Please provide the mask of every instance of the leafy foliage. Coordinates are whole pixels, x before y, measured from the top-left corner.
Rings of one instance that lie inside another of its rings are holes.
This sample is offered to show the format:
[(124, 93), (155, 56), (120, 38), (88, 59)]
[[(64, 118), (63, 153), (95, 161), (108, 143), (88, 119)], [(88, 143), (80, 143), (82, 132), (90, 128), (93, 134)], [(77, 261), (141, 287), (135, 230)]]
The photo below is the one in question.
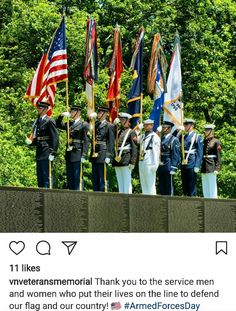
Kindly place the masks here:
[[(30, 131), (36, 113), (31, 105), (23, 100), (24, 93), (43, 52), (48, 46), (52, 35), (59, 23), (60, 15), (64, 9), (67, 14), (67, 42), (69, 69), (69, 103), (85, 105), (83, 73), (85, 44), (86, 19), (91, 13), (96, 19), (98, 24), (99, 48), (99, 79), (95, 89), (95, 99), (97, 104), (105, 103), (109, 77), (107, 70), (112, 51), (113, 28), (116, 22), (121, 26), (123, 57), (125, 68), (121, 83), (121, 107), (126, 110), (127, 98), (132, 78), (129, 66), (131, 60), (133, 47), (138, 30), (141, 26), (145, 26), (144, 71), (144, 92), (143, 109), (144, 117), (148, 117), (152, 107), (152, 99), (146, 92), (146, 80), (153, 36), (156, 32), (161, 32), (167, 58), (170, 61), (174, 33), (178, 29), (181, 40), (181, 47), (185, 115), (198, 119), (198, 129), (200, 133), (205, 122), (215, 122), (218, 136), (223, 146), (223, 166), (218, 178), (220, 197), (236, 198), (236, 127), (236, 85), (235, 80), (236, 30), (236, 6), (234, 0), (148, 0), (142, 1), (122, 0), (97, 0), (93, 1), (83, 0), (34, 0), (30, 1), (20, 0), (2, 0), (0, 4), (0, 122), (0, 152), (2, 160), (0, 164), (0, 185), (36, 186), (34, 150), (25, 146), (24, 140)], [(64, 152), (65, 133), (60, 133), (61, 145), (54, 169), (58, 188), (66, 188)], [(62, 82), (57, 91), (56, 106), (54, 113), (55, 117), (65, 110), (65, 86)], [(86, 162), (85, 177), (85, 190), (91, 190), (91, 166)], [(137, 167), (133, 186), (136, 192), (140, 192)], [(111, 168), (111, 190), (117, 190), (116, 179)], [(175, 176), (177, 194), (181, 195), (180, 175)]]

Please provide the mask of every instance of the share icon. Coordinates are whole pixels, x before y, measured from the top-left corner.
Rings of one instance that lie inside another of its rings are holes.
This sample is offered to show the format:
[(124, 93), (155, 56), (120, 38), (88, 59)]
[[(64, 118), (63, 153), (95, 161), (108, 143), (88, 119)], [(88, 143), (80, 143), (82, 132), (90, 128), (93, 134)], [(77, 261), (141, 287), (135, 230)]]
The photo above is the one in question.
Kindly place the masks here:
[(72, 255), (71, 254), (73, 251), (77, 243), (77, 241), (62, 241), (62, 243), (66, 246), (68, 251), (68, 255)]

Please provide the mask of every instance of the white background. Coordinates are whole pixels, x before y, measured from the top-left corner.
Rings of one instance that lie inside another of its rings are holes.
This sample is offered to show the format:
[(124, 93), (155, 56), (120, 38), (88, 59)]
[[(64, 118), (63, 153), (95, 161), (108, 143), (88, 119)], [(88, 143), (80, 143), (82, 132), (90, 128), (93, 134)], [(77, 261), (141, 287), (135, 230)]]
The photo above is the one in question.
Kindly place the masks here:
[[(56, 234), (10, 233), (6, 234), (2, 233), (0, 237), (1, 258), (0, 279), (1, 292), (0, 311), (8, 311), (10, 303), (14, 304), (27, 302), (36, 303), (53, 303), (74, 304), (78, 303), (85, 304), (100, 303), (107, 304), (106, 310), (111, 310), (110, 306), (112, 302), (120, 302), (123, 310), (126, 302), (138, 304), (145, 304), (158, 302), (173, 304), (180, 304), (186, 302), (193, 304), (200, 304), (199, 311), (236, 311), (236, 235), (227, 233), (212, 234), (208, 233), (174, 234), (147, 233), (135, 234), (129, 233), (125, 234), (107, 233), (64, 233)], [(89, 277), (108, 279), (128, 279), (137, 281), (137, 285), (121, 287), (112, 285), (108, 286), (96, 285), (94, 281), (92, 286), (63, 287), (23, 286), (9, 286), (9, 278), (39, 279), (50, 278), (68, 278), (80, 279)], [(118, 290), (122, 292), (134, 292), (134, 298), (115, 298), (113, 294), (110, 298), (54, 298), (46, 298), (39, 300), (35, 298), (9, 298), (9, 291), (27, 291), (31, 290), (44, 291), (63, 291), (68, 290), (78, 292), (93, 291), (97, 289), (104, 292)], [(220, 290), (220, 298), (149, 298), (139, 298), (135, 297), (136, 292), (142, 291), (147, 292), (151, 289), (155, 291), (162, 291), (166, 288), (170, 291), (189, 291), (198, 290), (213, 291)], [(214, 279), (215, 286), (139, 286), (137, 280), (141, 278), (149, 280), (150, 278), (161, 279)], [(41, 272), (10, 272), (10, 264), (16, 265), (27, 264), (40, 267)], [(51, 246), (51, 255), (39, 255), (36, 251), (36, 244), (41, 240), (47, 240)], [(10, 241), (24, 241), (25, 248), (17, 257), (9, 248)], [(228, 255), (221, 253), (216, 255), (215, 245), (217, 241), (228, 241)], [(60, 241), (79, 241), (69, 257), (66, 248)], [(20, 310), (27, 311), (24, 307)], [(57, 310), (61, 310), (58, 306)]]

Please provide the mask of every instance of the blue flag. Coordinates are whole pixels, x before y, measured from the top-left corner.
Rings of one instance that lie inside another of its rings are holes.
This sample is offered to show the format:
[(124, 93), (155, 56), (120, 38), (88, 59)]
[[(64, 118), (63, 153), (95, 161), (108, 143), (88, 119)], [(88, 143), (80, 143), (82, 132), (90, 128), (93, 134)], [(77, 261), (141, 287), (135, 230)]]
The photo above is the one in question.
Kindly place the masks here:
[(144, 34), (144, 29), (142, 26), (139, 31), (139, 34), (135, 45), (135, 49), (133, 55), (131, 63), (131, 67), (133, 71), (133, 79), (130, 91), (128, 97), (128, 113), (132, 115), (131, 123), (131, 127), (133, 128), (138, 124), (140, 116), (141, 116), (141, 109), (142, 91), (143, 69), (143, 56)]
[(153, 129), (155, 132), (158, 126), (159, 126), (161, 113), (164, 102), (164, 89), (162, 83), (162, 79), (161, 66), (159, 61), (157, 64), (157, 72), (155, 84), (154, 95), (154, 103), (153, 108), (150, 115), (150, 119), (153, 120), (154, 120), (154, 125)]

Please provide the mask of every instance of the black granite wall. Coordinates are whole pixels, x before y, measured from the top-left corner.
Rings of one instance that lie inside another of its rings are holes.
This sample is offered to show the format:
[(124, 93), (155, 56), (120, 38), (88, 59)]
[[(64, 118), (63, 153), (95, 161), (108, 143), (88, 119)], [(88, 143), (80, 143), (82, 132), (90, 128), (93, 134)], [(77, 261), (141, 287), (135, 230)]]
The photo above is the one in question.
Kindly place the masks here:
[(0, 232), (236, 232), (236, 200), (217, 200), (198, 198), (153, 196), (137, 195), (129, 195), (113, 193), (80, 192), (65, 190), (53, 190), (29, 188), (0, 187)]

